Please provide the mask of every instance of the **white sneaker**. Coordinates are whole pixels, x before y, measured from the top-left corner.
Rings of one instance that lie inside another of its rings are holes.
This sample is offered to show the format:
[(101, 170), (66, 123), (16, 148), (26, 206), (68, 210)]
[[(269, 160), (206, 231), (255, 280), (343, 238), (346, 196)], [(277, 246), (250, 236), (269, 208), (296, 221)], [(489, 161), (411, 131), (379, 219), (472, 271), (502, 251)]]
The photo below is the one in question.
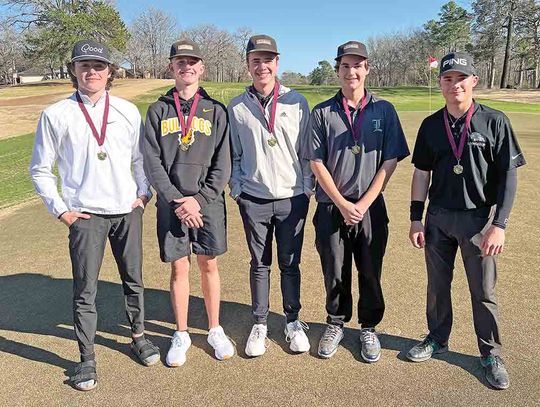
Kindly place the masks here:
[(247, 356), (254, 357), (260, 356), (264, 354), (267, 347), (266, 343), (267, 333), (267, 326), (263, 324), (254, 324), (248, 339), (245, 350)]
[(290, 350), (294, 352), (299, 353), (308, 352), (310, 348), (310, 344), (307, 336), (304, 331), (309, 329), (308, 325), (304, 322), (297, 320), (287, 323), (284, 332), (286, 337), (286, 341), (290, 343)]
[(222, 327), (218, 326), (209, 330), (207, 341), (213, 347), (215, 351), (215, 357), (219, 360), (225, 360), (231, 358), (234, 354), (234, 347), (232, 343), (227, 336), (226, 336)]
[(166, 364), (171, 367), (177, 367), (181, 366), (185, 363), (186, 359), (186, 353), (191, 345), (191, 340), (188, 331), (175, 331), (175, 332), (171, 340), (171, 344), (168, 352), (166, 358)]

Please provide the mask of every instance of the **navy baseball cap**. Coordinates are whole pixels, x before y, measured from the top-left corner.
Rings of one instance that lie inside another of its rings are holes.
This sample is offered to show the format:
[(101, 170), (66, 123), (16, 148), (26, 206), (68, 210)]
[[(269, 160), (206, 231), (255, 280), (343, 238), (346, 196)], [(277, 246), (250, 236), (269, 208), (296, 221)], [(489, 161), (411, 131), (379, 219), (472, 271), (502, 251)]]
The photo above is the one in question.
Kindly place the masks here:
[(195, 42), (188, 39), (184, 39), (177, 41), (171, 46), (170, 55), (169, 59), (172, 59), (176, 57), (183, 56), (187, 56), (197, 58), (201, 60), (203, 59), (201, 51), (199, 46)]
[(112, 64), (107, 46), (92, 40), (84, 40), (76, 42), (74, 46), (72, 51), (72, 55), (71, 62), (87, 60), (96, 60), (105, 62), (109, 64)]
[(335, 59), (336, 61), (340, 60), (342, 56), (349, 55), (356, 55), (367, 59), (368, 57), (366, 46), (362, 43), (358, 41), (349, 41), (339, 46), (337, 51), (337, 55)]
[(249, 38), (246, 50), (246, 56), (251, 53), (259, 51), (266, 52), (275, 53), (273, 54), (279, 55), (276, 42), (273, 38), (267, 35), (255, 35)]
[(476, 71), (473, 58), (470, 54), (463, 52), (453, 52), (444, 56), (441, 60), (439, 77), (441, 77), (448, 72), (459, 72), (469, 76), (476, 75)]

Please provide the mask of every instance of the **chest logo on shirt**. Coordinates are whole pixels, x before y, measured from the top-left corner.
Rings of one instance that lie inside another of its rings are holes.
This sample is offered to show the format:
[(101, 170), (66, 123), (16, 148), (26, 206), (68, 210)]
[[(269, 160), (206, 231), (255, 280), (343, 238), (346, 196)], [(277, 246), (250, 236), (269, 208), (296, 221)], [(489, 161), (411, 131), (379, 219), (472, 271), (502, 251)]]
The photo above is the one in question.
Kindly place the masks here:
[[(186, 141), (189, 141), (189, 145), (193, 144), (195, 133), (199, 133), (208, 136), (210, 136), (212, 132), (212, 124), (209, 120), (195, 116), (194, 115), (192, 122), (190, 130), (185, 137)], [(164, 137), (169, 134), (178, 133), (181, 135), (181, 129), (178, 117), (172, 117), (174, 118), (165, 119), (161, 121), (161, 136)]]
[(373, 132), (381, 132), (383, 131), (381, 127), (382, 119), (372, 119), (373, 128)]
[(483, 148), (485, 147), (486, 143), (486, 139), (484, 136), (477, 132), (472, 132), (468, 137), (467, 144), (471, 146), (477, 146)]

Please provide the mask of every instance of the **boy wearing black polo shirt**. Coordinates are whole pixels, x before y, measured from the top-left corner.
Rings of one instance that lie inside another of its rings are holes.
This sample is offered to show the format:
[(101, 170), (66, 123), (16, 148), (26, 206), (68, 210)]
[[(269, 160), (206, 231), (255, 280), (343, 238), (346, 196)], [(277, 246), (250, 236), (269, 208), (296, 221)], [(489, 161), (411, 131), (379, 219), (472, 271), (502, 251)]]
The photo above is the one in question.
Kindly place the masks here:
[[(410, 239), (414, 247), (425, 249), (428, 279), (427, 296), (427, 315), (429, 334), (426, 339), (412, 348), (406, 356), (416, 362), (428, 360), (433, 354), (445, 352), (452, 325), (451, 285), (455, 258), (458, 247), (461, 251), (472, 299), (474, 325), (486, 378), (493, 387), (503, 390), (509, 386), (508, 374), (502, 361), (495, 290), (496, 272), (496, 255), (503, 251), (506, 226), (515, 195), (517, 180), (517, 168), (526, 163), (508, 119), (503, 113), (473, 102), (473, 90), (478, 82), (472, 57), (466, 53), (457, 52), (446, 55), (441, 61), (439, 82), (446, 106), (425, 119), (420, 127), (412, 160), (415, 166), (412, 184)], [(425, 230), (422, 222), (424, 204), (430, 188)]]
[(361, 356), (367, 362), (376, 362), (380, 357), (380, 344), (374, 329), (382, 319), (385, 307), (380, 280), (383, 260), (388, 234), (388, 219), (382, 192), (399, 161), (410, 154), (395, 108), (389, 102), (376, 98), (364, 88), (365, 78), (369, 72), (368, 57), (364, 43), (350, 41), (338, 47), (336, 69), (342, 87), (336, 96), (316, 106), (311, 115), (311, 139), (308, 157), (317, 180), (316, 199), (318, 204), (314, 219), (316, 235), (316, 246), (320, 256), (326, 290), (327, 327), (320, 341), (318, 351), (319, 357), (328, 358), (334, 355), (343, 336), (343, 325), (352, 318), (351, 270), (353, 256), (358, 270), (360, 293), (358, 304), (358, 318), (360, 325)]
[(219, 324), (220, 292), (220, 280), (216, 258), (227, 250), (224, 188), (230, 177), (231, 166), (227, 114), (224, 106), (209, 96), (198, 84), (204, 70), (201, 51), (197, 44), (188, 40), (181, 40), (174, 43), (171, 48), (169, 68), (175, 77), (175, 86), (150, 107), (147, 114), (144, 152), (146, 172), (151, 184), (157, 190), (157, 230), (161, 261), (171, 263), (171, 300), (177, 326), (166, 359), (167, 366), (176, 367), (184, 364), (191, 341), (188, 331), (189, 275), (191, 251), (195, 254), (201, 275), (201, 283), (209, 325), (208, 343), (214, 348), (216, 358), (222, 360), (233, 357), (234, 347)]

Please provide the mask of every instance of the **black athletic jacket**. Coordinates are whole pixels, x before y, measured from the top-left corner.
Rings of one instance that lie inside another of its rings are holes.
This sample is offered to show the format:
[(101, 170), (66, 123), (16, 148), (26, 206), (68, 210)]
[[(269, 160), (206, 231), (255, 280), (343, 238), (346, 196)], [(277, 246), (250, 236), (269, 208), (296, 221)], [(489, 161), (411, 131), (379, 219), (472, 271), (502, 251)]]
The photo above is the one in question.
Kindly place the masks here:
[[(202, 207), (220, 196), (229, 180), (231, 172), (231, 166), (228, 123), (226, 109), (223, 105), (209, 96), (203, 88), (199, 88), (200, 98), (192, 123), (192, 136), (182, 138), (173, 96), (173, 88), (149, 107), (145, 125), (144, 166), (147, 177), (160, 198), (172, 205), (176, 205), (172, 200), (192, 195)], [(187, 102), (180, 99), (186, 122), (189, 108), (191, 100)], [(180, 147), (187, 147), (187, 152)]]

